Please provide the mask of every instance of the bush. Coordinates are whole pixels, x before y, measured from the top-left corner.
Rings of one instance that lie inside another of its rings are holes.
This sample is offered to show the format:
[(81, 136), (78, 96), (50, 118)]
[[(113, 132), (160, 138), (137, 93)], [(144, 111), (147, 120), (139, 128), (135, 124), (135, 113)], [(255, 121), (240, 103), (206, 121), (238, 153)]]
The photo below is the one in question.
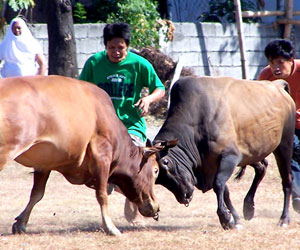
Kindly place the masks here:
[[(86, 12), (86, 18), (84, 19), (84, 23), (97, 23), (101, 22), (105, 23), (107, 19), (109, 14), (117, 11), (117, 3), (125, 0), (93, 0), (95, 1), (90, 1), (90, 4), (86, 4), (85, 3), (84, 8)], [(76, 9), (76, 3), (75, 5), (74, 12)], [(79, 0), (75, 1), (77, 2), (77, 3), (81, 1)], [(74, 21), (77, 22), (77, 20)]]
[(79, 2), (78, 1), (75, 5), (75, 7), (73, 13), (74, 22), (77, 23), (82, 23), (86, 22), (87, 17), (86, 15), (87, 13), (83, 5)]
[(128, 23), (131, 27), (132, 34), (131, 37), (131, 46), (138, 49), (148, 46), (159, 47), (159, 25), (157, 22), (160, 18), (158, 11), (156, 9), (156, 4), (151, 0), (146, 0), (142, 1), (138, 0), (124, 0), (117, 3), (117, 11), (112, 13), (108, 15), (107, 23), (124, 22)]

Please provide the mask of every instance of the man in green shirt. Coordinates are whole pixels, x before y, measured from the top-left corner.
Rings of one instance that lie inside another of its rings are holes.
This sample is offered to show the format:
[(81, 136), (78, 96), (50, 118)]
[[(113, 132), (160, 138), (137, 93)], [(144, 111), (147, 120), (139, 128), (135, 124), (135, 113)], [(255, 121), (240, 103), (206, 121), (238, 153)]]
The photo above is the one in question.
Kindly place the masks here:
[[(87, 60), (81, 73), (79, 79), (93, 83), (106, 91), (110, 96), (114, 105), (117, 115), (126, 127), (134, 143), (139, 146), (144, 146), (146, 139), (146, 123), (143, 117), (148, 113), (150, 104), (159, 100), (164, 96), (165, 92), (164, 86), (158, 77), (152, 65), (144, 58), (134, 53), (129, 51), (129, 46), (131, 33), (129, 24), (124, 23), (106, 24), (103, 33), (105, 50), (97, 53), (92, 56)], [(136, 206), (126, 199), (125, 206), (125, 216), (128, 221), (134, 224), (138, 224), (138, 217), (140, 217)], [(142, 97), (141, 92), (143, 87), (149, 88), (149, 95)]]

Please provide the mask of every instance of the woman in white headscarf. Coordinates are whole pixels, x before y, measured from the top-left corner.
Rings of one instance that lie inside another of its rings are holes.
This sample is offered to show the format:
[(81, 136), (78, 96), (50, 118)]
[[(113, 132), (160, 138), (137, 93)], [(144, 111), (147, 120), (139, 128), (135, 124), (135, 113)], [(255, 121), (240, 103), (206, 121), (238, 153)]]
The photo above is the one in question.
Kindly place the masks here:
[(17, 76), (40, 75), (46, 75), (46, 65), (45, 60), (42, 49), (40, 45), (37, 41), (32, 35), (24, 20), (17, 17), (12, 20), (6, 35), (0, 45), (0, 60), (4, 61), (3, 67), (1, 71), (1, 77), (3, 78)]

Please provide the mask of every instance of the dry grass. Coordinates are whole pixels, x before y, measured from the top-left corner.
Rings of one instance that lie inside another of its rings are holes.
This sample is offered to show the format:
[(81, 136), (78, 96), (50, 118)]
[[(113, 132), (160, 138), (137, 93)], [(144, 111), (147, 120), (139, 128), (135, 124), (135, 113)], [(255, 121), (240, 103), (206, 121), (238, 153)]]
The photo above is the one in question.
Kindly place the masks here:
[(255, 218), (250, 221), (245, 221), (242, 216), (242, 201), (251, 182), (254, 171), (250, 167), (241, 182), (237, 182), (232, 179), (228, 182), (233, 203), (242, 218), (243, 230), (224, 231), (220, 225), (216, 213), (216, 197), (212, 190), (204, 194), (197, 189), (194, 194), (194, 198), (189, 207), (178, 204), (173, 195), (161, 186), (156, 186), (156, 191), (161, 207), (160, 220), (157, 222), (152, 219), (146, 219), (147, 224), (146, 228), (130, 227), (124, 219), (123, 214), (124, 196), (114, 192), (110, 197), (110, 210), (113, 221), (123, 234), (122, 237), (115, 237), (107, 236), (102, 232), (100, 210), (94, 195), (94, 191), (83, 186), (70, 185), (62, 176), (56, 173), (52, 173), (48, 182), (45, 197), (34, 209), (28, 225), (26, 235), (11, 235), (11, 226), (16, 216), (24, 209), (29, 197), (32, 184), (32, 177), (31, 170), (15, 164), (10, 164), (0, 173), (0, 234), (0, 249), (10, 250), (21, 249), (31, 250), (40, 249), (90, 249), (187, 249), (299, 249), (300, 243), (299, 231), (300, 227), (300, 216), (290, 208), (291, 224), (286, 228), (280, 228), (276, 226), (282, 211), (283, 203), (283, 196), (277, 168), (270, 156), (270, 165), (266, 176), (257, 193), (256, 200), (256, 211)]

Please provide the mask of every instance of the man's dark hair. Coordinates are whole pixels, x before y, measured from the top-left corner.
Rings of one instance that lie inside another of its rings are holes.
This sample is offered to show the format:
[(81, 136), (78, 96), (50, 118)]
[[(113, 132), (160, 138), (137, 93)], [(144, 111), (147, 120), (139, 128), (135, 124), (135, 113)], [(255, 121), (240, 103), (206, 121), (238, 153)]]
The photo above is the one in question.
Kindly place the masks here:
[(282, 57), (288, 60), (294, 57), (294, 48), (291, 42), (287, 40), (281, 39), (277, 39), (272, 41), (266, 46), (265, 51), (265, 55), (268, 60), (272, 60), (279, 57)]
[(127, 46), (129, 46), (131, 33), (129, 24), (125, 23), (116, 23), (112, 24), (107, 24), (104, 28), (103, 32), (104, 44), (106, 46), (108, 41), (109, 41), (115, 38), (123, 38), (125, 41)]

